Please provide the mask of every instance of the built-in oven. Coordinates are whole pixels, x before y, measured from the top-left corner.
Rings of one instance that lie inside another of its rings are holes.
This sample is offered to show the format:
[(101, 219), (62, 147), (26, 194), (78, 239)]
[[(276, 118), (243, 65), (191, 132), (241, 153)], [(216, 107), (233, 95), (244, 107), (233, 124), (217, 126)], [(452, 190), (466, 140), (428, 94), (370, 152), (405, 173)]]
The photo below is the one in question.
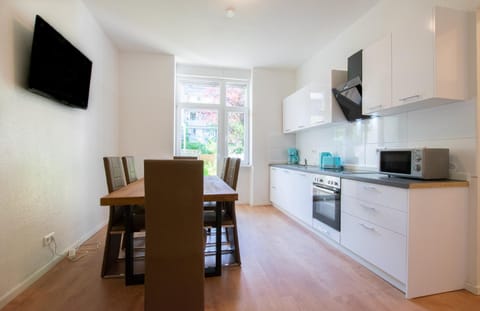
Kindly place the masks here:
[(333, 230), (333, 234), (339, 236), (340, 228), (341, 198), (341, 192), (340, 177), (324, 175), (316, 175), (313, 177), (312, 194), (312, 200), (313, 220), (314, 228), (328, 235), (332, 235), (332, 228)]

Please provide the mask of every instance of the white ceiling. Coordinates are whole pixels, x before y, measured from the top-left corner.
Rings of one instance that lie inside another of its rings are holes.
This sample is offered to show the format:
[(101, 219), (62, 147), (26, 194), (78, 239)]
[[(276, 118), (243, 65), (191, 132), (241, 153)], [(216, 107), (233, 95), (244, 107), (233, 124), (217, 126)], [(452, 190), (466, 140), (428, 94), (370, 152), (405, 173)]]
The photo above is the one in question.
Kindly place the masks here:
[[(295, 68), (301, 64), (359, 18), (380, 0), (83, 0), (105, 31), (121, 51), (136, 51), (159, 52), (175, 55), (178, 61), (186, 63), (243, 68), (262, 67), (286, 67)], [(235, 8), (234, 18), (226, 18), (226, 8)]]

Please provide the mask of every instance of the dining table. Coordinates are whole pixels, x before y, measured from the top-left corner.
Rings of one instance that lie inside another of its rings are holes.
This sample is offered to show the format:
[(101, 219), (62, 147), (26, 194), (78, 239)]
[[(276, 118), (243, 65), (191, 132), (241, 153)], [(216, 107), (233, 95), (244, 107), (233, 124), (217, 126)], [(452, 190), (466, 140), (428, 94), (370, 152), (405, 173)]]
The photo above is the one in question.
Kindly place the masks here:
[[(100, 206), (125, 206), (127, 217), (125, 235), (125, 285), (144, 284), (144, 274), (134, 274), (134, 259), (132, 217), (132, 207), (136, 205), (145, 206), (145, 190), (144, 179), (142, 178), (125, 186), (100, 198)], [(216, 202), (215, 207), (216, 220), (215, 253), (215, 267), (205, 267), (205, 277), (221, 275), (221, 213), (223, 204), (230, 202), (235, 202), (238, 198), (238, 193), (219, 177), (215, 176), (204, 176), (203, 189), (203, 202)]]

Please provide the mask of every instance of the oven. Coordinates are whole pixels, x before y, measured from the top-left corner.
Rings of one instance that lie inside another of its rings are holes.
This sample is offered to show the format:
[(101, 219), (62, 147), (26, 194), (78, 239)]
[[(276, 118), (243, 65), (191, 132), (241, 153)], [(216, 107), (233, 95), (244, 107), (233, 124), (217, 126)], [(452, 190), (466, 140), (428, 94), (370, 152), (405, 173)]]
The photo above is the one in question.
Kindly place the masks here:
[(323, 231), (328, 230), (328, 227), (338, 232), (340, 231), (341, 196), (340, 178), (335, 176), (321, 175), (316, 175), (313, 177), (312, 194), (312, 201), (313, 217), (314, 223), (319, 222), (321, 227), (326, 227), (322, 225), (328, 226)]

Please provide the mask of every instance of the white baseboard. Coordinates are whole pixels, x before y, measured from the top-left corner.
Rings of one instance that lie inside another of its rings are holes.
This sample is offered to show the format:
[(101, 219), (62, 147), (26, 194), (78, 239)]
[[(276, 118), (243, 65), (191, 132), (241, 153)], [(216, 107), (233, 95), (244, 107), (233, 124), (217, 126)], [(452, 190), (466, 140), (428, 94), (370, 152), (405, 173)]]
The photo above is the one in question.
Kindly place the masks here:
[(98, 225), (88, 232), (83, 235), (80, 239), (70, 245), (60, 252), (63, 256), (54, 256), (48, 263), (37, 270), (2, 296), (0, 298), (0, 309), (1, 309), (22, 292), (30, 286), (62, 260), (68, 252), (69, 249), (76, 247), (84, 242), (106, 225), (106, 222)]
[(465, 289), (470, 292), (476, 295), (480, 295), (480, 285), (475, 285), (470, 283), (466, 283), (465, 285)]

